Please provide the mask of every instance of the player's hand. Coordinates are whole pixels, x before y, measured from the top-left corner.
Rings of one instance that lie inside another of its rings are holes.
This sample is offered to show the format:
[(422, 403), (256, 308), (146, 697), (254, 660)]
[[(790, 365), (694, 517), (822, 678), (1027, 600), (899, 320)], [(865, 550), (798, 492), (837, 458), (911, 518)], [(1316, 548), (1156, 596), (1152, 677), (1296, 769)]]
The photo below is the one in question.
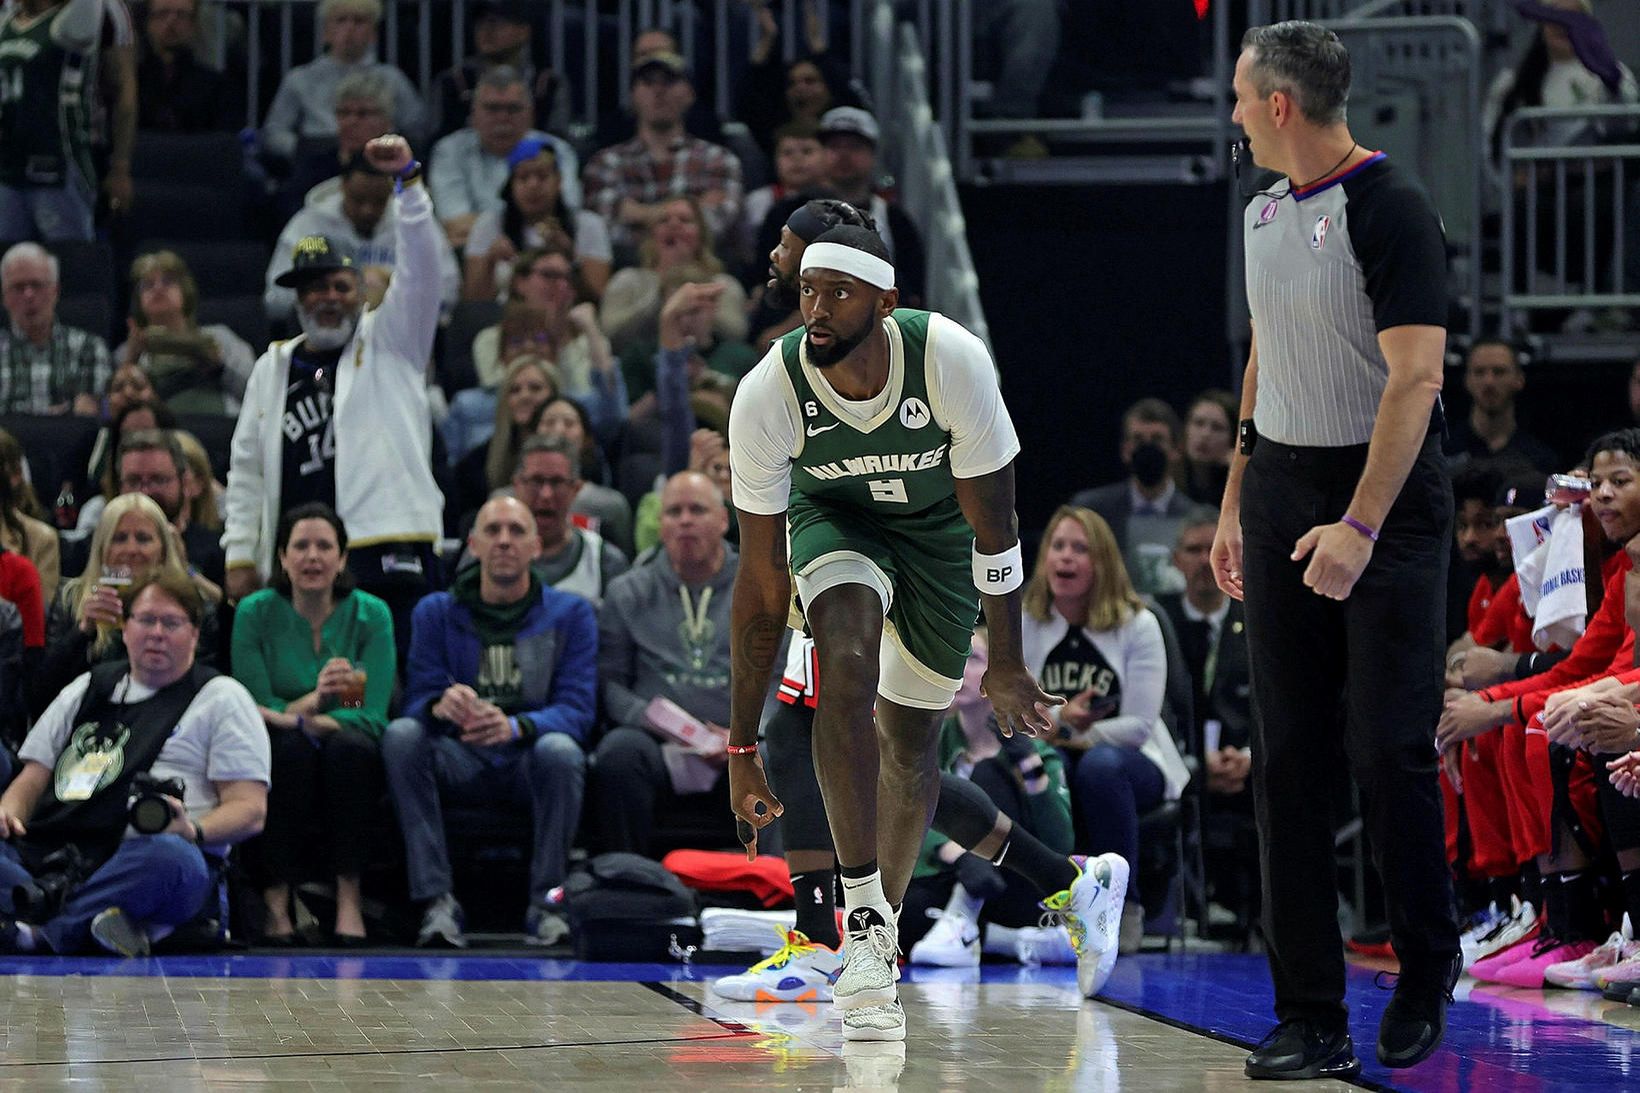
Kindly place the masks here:
[(1210, 555), (1211, 564), (1216, 584), (1227, 595), (1239, 601), (1244, 599), (1243, 572), (1243, 541), (1238, 512), (1223, 511), (1221, 515)]
[(371, 166), (382, 173), (395, 176), (399, 174), (413, 162), (413, 155), (408, 141), (402, 136), (395, 134), (388, 134), (371, 140), (365, 145), (364, 154)]
[(1576, 702), (1572, 716), (1583, 746), (1596, 754), (1623, 754), (1640, 742), (1640, 717), (1632, 700), (1619, 693), (1608, 691)]
[(1627, 797), (1640, 797), (1640, 750), (1620, 756), (1606, 764), (1613, 786)]
[[(1436, 743), (1442, 750), (1497, 728), (1501, 724), (1503, 716), (1496, 711), (1493, 703), (1488, 703), (1477, 694), (1470, 694), (1448, 704), (1443, 711), (1436, 730)], [(1507, 709), (1509, 705), (1506, 699), (1501, 705)]]
[(1460, 795), (1464, 792), (1461, 770), (1461, 751), (1462, 745), (1456, 745), (1442, 750), (1440, 757), (1441, 766), (1456, 793)]
[(731, 805), (737, 820), (737, 834), (746, 850), (748, 861), (754, 860), (757, 853), (757, 832), (783, 813), (783, 806), (769, 788), (760, 756), (756, 752), (749, 754), (730, 755), (728, 761)]
[(1043, 692), (1031, 672), (1019, 661), (1008, 662), (992, 659), (981, 681), (981, 695), (990, 699), (999, 729), (1005, 737), (1016, 731), (1046, 739), (1057, 730), (1050, 710), (1065, 703), (1064, 697)]
[(1304, 584), (1317, 594), (1339, 601), (1346, 600), (1371, 558), (1374, 542), (1342, 521), (1313, 527), (1298, 540), (1291, 557), (1295, 563), (1310, 555), (1310, 563), (1303, 576)]

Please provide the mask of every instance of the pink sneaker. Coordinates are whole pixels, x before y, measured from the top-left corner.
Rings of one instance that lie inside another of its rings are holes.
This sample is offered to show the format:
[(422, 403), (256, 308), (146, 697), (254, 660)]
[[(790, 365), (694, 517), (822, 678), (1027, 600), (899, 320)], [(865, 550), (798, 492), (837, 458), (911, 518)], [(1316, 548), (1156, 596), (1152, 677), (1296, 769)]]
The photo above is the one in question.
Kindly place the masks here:
[(1594, 941), (1582, 941), (1558, 944), (1555, 938), (1542, 937), (1534, 944), (1529, 954), (1499, 970), (1493, 981), (1501, 985), (1541, 990), (1546, 984), (1545, 973), (1550, 966), (1579, 960), (1591, 953), (1600, 945)]
[(1576, 990), (1595, 991), (1601, 987), (1596, 978), (1598, 974), (1622, 962), (1640, 949), (1619, 931), (1613, 933), (1607, 941), (1578, 960), (1557, 964), (1545, 969), (1544, 978), (1548, 985)]
[(1533, 928), (1519, 941), (1472, 965), (1468, 973), (1480, 982), (1497, 982), (1499, 973), (1513, 962), (1529, 956), (1538, 939), (1541, 929), (1540, 925), (1534, 924)]

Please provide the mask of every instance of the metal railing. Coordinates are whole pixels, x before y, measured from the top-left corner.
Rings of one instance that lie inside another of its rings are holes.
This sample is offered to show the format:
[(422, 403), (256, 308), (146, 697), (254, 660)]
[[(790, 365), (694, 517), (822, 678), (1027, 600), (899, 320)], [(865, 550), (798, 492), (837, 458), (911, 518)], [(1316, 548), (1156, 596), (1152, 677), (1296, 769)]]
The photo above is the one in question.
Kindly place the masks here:
[[(573, 72), (577, 123), (596, 130), (600, 112), (600, 70), (607, 64), (619, 75), (629, 68), (633, 36), (647, 26), (673, 30), (695, 74), (697, 93), (709, 97), (719, 117), (732, 116), (732, 76), (745, 61), (729, 52), (746, 44), (730, 32), (732, 19), (746, 23), (748, 40), (756, 38), (756, 12), (739, 0), (580, 0), (534, 0), (536, 41), (544, 41), (546, 62), (558, 73)], [(281, 74), (313, 57), (295, 55), (298, 19), (313, 23), (313, 42), (322, 41), (316, 21), (318, 0), (214, 0), (204, 14), (206, 52), (219, 63), (235, 47), (243, 47), (246, 63), (247, 126), (258, 125), (263, 111), (263, 68), (272, 61)], [(379, 39), (380, 58), (403, 69), (424, 93), (430, 89), (436, 72), (466, 57), (471, 0), (384, 0), (384, 16)], [(803, 5), (812, 3), (829, 26), (832, 0), (774, 0), (780, 11), (781, 46), (785, 59), (793, 60), (801, 49)], [(862, 70), (860, 34), (855, 34), (851, 56), (853, 72)], [(617, 101), (623, 109), (628, 101), (628, 81), (616, 78)], [(851, 0), (854, 26), (859, 26), (865, 0)], [(407, 51), (402, 43), (413, 36), (413, 47)], [(403, 32), (413, 24), (413, 35)]]
[(1301, 19), (1326, 22), (1344, 19), (1395, 17), (1452, 16), (1465, 18), (1484, 32), (1507, 32), (1521, 23), (1509, 0), (1249, 0), (1249, 25), (1258, 25), (1290, 19)]
[[(1640, 307), (1640, 255), (1633, 253), (1640, 224), (1640, 105), (1521, 109), (1508, 118), (1503, 130), (1501, 165), (1506, 190), (1502, 204), (1501, 244), (1503, 277), (1500, 322), (1511, 330), (1520, 313), (1544, 310), (1626, 308)], [(1544, 143), (1547, 128), (1587, 128), (1590, 138), (1611, 143)]]
[(978, 290), (978, 279), (968, 245), (966, 228), (943, 129), (935, 122), (927, 91), (929, 76), (917, 27), (896, 21), (892, 0), (874, 0), (868, 14), (869, 26), (856, 25), (856, 36), (863, 40), (866, 79), (879, 113), (887, 166), (897, 177), (901, 204), (918, 223), (926, 240), (928, 306), (954, 319), (990, 345), (989, 332)]

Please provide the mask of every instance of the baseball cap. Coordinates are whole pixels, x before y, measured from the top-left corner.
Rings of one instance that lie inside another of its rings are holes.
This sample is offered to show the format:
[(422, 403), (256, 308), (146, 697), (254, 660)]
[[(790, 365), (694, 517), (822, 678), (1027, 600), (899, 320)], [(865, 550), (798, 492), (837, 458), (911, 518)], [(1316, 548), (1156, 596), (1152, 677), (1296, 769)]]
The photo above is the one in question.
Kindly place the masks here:
[(877, 121), (871, 113), (859, 107), (844, 106), (831, 108), (821, 117), (818, 128), (821, 139), (829, 135), (844, 133), (859, 136), (876, 145), (880, 143), (880, 131)]
[(358, 270), (351, 249), (339, 241), (325, 235), (312, 235), (300, 238), (292, 249), (292, 267), (274, 279), (277, 286), (288, 288), (296, 288), (311, 276), (341, 270)]
[(667, 51), (660, 51), (646, 54), (633, 60), (631, 74), (634, 81), (651, 68), (660, 68), (675, 79), (687, 79), (690, 75), (687, 61), (679, 54)]

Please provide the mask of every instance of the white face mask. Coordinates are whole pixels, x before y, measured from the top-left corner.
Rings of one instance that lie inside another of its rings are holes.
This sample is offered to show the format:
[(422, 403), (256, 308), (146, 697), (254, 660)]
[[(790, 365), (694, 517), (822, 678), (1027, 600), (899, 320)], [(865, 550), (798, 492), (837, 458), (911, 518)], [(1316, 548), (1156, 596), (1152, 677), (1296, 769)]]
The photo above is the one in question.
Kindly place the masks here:
[(358, 310), (344, 317), (338, 324), (332, 326), (322, 325), (312, 311), (298, 307), (297, 314), (308, 346), (320, 352), (336, 350), (345, 345), (353, 335), (359, 320)]

